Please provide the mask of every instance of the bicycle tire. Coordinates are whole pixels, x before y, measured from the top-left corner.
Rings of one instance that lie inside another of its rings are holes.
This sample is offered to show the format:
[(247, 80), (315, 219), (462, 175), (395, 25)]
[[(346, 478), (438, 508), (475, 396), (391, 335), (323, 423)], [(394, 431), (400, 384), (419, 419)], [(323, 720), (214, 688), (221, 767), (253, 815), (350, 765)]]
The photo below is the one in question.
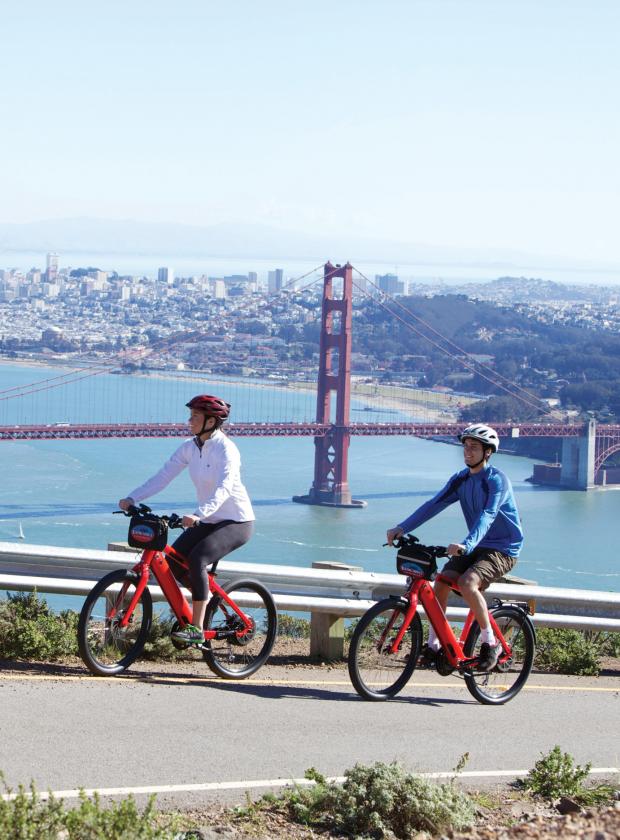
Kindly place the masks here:
[[(206, 641), (203, 650), (203, 657), (212, 672), (225, 679), (243, 679), (256, 672), (265, 662), (271, 653), (277, 634), (277, 613), (275, 603), (271, 594), (267, 588), (256, 580), (240, 579), (227, 584), (223, 589), (254, 623), (254, 631), (248, 635), (236, 613), (229, 607), (221, 596), (214, 596), (208, 603), (204, 621), (204, 629), (221, 633), (223, 637)], [(249, 602), (247, 606), (243, 602)]]
[[(397, 695), (409, 680), (416, 666), (422, 643), (422, 625), (419, 617), (416, 613), (403, 639), (400, 650), (394, 654), (388, 653), (386, 649), (393, 640), (405, 617), (408, 607), (407, 603), (395, 598), (388, 598), (374, 605), (363, 615), (355, 629), (349, 646), (348, 667), (350, 678), (357, 693), (365, 699), (379, 701), (390, 699)], [(386, 625), (391, 622), (388, 637), (384, 638)]]
[[(480, 703), (491, 705), (500, 705), (514, 698), (523, 687), (528, 678), (532, 668), (535, 652), (535, 635), (533, 627), (527, 615), (519, 608), (508, 605), (491, 610), (499, 628), (512, 649), (513, 657), (505, 663), (500, 662), (491, 672), (474, 671), (464, 674), (465, 683), (471, 695)], [(472, 657), (478, 655), (480, 644), (480, 629), (478, 623), (474, 622), (464, 646), (465, 656)]]
[[(108, 574), (97, 583), (88, 595), (80, 613), (77, 633), (80, 656), (91, 673), (98, 676), (107, 676), (121, 674), (142, 652), (150, 631), (152, 616), (152, 598), (147, 586), (143, 591), (127, 628), (119, 628), (118, 621), (123, 612), (123, 608), (128, 606), (135, 592), (140, 576), (130, 571), (119, 569)], [(114, 617), (109, 618), (111, 605), (114, 609)]]

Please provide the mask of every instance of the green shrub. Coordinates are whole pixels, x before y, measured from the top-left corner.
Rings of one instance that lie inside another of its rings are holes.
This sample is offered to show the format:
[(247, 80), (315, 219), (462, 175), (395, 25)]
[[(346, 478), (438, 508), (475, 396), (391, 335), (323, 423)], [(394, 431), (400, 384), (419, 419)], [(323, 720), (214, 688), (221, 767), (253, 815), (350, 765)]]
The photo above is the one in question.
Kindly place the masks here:
[[(28, 790), (20, 785), (10, 801), (0, 798), (0, 837), (12, 840), (83, 840), (172, 840), (177, 834), (178, 818), (164, 818), (155, 811), (154, 796), (150, 799), (143, 812), (139, 811), (132, 796), (104, 809), (97, 794), (91, 799), (81, 792), (79, 807), (67, 810), (63, 802), (54, 798), (51, 794), (45, 800), (40, 797), (33, 783)], [(7, 794), (12, 794), (11, 789), (7, 787), (0, 772), (0, 779)]]
[(305, 639), (310, 637), (311, 631), (310, 620), (292, 616), (286, 613), (280, 613), (278, 617), (278, 634), (284, 637)]
[[(45, 600), (33, 592), (9, 594), (7, 599), (0, 602), (0, 658), (53, 661), (78, 655), (77, 636), (78, 613), (68, 610), (57, 614), (52, 611)], [(178, 658), (184, 654), (173, 646), (170, 635), (175, 618), (170, 616), (164, 618), (154, 613), (148, 640), (141, 657), (151, 660), (164, 660)]]
[(31, 659), (51, 661), (77, 655), (77, 632), (78, 614), (68, 609), (56, 615), (44, 599), (39, 598), (35, 592), (10, 594), (6, 600), (0, 603), (0, 657), (7, 659)]
[(172, 642), (170, 634), (176, 621), (175, 617), (171, 615), (164, 617), (154, 612), (152, 619), (149, 636), (140, 658), (151, 660), (163, 660), (178, 659), (186, 655), (186, 649), (175, 648)]
[(588, 777), (591, 767), (591, 762), (584, 766), (576, 765), (572, 756), (567, 753), (563, 753), (557, 744), (548, 754), (542, 756), (525, 778), (522, 785), (534, 795), (551, 800), (557, 799), (563, 796), (571, 798), (580, 803), (590, 805), (608, 801), (613, 798), (614, 788), (609, 785), (603, 784), (592, 787), (585, 787), (584, 782)]
[(385, 837), (408, 838), (420, 831), (435, 833), (464, 829), (473, 824), (475, 813), (474, 802), (452, 783), (438, 784), (409, 773), (396, 763), (386, 764), (378, 762), (370, 766), (358, 765), (345, 772), (345, 781), (342, 785), (330, 784), (312, 768), (305, 774), (317, 783), (314, 787), (306, 789), (298, 788), (286, 795), (289, 815), (300, 823), (358, 837)]
[(599, 646), (601, 655), (611, 657), (620, 658), (620, 632), (605, 632), (587, 631), (586, 635), (592, 643)]
[(539, 628), (537, 632), (537, 643), (536, 666), (542, 669), (564, 674), (595, 676), (599, 674), (599, 658), (602, 652), (602, 644), (590, 638), (583, 632), (569, 629)]
[(357, 617), (352, 619), (345, 619), (344, 636), (345, 643), (350, 643), (351, 639), (361, 618)]

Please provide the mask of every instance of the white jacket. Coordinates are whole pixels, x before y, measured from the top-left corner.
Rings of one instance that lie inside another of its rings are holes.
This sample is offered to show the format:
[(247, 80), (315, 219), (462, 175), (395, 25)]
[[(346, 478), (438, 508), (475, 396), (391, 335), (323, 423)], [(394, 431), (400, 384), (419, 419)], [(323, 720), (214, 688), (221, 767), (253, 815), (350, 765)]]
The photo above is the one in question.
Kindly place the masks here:
[(193, 437), (184, 441), (159, 471), (128, 495), (137, 503), (161, 491), (186, 467), (196, 488), (198, 505), (194, 513), (203, 522), (215, 523), (224, 520), (240, 522), (251, 521), (255, 519), (249, 497), (240, 477), (240, 454), (235, 444), (219, 430), (216, 430), (200, 449)]

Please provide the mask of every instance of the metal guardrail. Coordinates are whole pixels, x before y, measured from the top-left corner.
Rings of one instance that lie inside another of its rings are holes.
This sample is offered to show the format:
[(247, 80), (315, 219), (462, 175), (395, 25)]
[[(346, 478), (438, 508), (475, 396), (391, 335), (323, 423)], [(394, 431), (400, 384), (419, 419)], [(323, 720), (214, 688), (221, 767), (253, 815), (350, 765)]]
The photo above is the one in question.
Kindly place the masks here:
[[(218, 566), (218, 578), (222, 583), (242, 576), (256, 578), (265, 584), (273, 594), (279, 610), (309, 612), (341, 617), (360, 616), (376, 601), (388, 595), (404, 591), (404, 578), (399, 575), (360, 571), (348, 568), (312, 569), (281, 565), (272, 565), (222, 561)], [(104, 551), (6, 542), (0, 542), (0, 590), (27, 591), (73, 595), (86, 595), (98, 579), (111, 570), (122, 567), (130, 568), (135, 564), (139, 552)], [(540, 626), (613, 631), (620, 631), (620, 593), (503, 583), (495, 583), (486, 590), (485, 597), (490, 601), (496, 598), (526, 602), (536, 606), (532, 621)], [(449, 619), (456, 620), (463, 619), (467, 612), (466, 608), (449, 605), (447, 613)], [(150, 586), (154, 600), (163, 600), (163, 595), (157, 586)]]

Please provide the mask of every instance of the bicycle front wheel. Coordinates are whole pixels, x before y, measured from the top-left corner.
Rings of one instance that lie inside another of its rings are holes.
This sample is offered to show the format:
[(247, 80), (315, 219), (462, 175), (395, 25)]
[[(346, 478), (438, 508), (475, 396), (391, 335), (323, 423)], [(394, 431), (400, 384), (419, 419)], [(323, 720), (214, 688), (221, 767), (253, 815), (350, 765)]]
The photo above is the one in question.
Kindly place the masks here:
[(135, 661), (142, 651), (150, 631), (152, 615), (152, 600), (148, 588), (144, 589), (126, 626), (120, 625), (135, 594), (139, 576), (127, 570), (119, 569), (108, 574), (98, 582), (88, 595), (81, 610), (78, 625), (78, 645), (81, 658), (92, 673), (99, 676), (107, 676), (119, 674)]
[(270, 592), (256, 580), (240, 580), (232, 582), (223, 588), (231, 599), (251, 621), (252, 626), (249, 632), (241, 619), (221, 596), (215, 596), (210, 600), (205, 614), (204, 629), (216, 632), (216, 637), (206, 642), (202, 653), (209, 668), (220, 677), (227, 679), (240, 679), (248, 677), (259, 669), (270, 655), (277, 633), (277, 614), (275, 604)]
[(348, 659), (348, 667), (351, 680), (355, 689), (360, 696), (370, 700), (384, 700), (394, 697), (404, 687), (414, 671), (420, 652), (422, 640), (422, 627), (419, 615), (415, 615), (402, 640), (399, 650), (393, 653), (390, 648), (405, 620), (408, 606), (404, 603), (392, 598), (377, 603), (364, 614), (355, 629), (350, 643)]
[[(474, 698), (483, 704), (500, 705), (512, 699), (523, 687), (531, 671), (534, 659), (535, 647), (535, 635), (531, 622), (522, 610), (509, 606), (503, 606), (491, 611), (500, 631), (511, 651), (510, 656), (502, 652), (497, 666), (490, 672), (471, 672), (464, 675), (465, 682), (469, 691)], [(474, 622), (465, 643), (464, 652), (467, 657), (478, 657), (480, 649), (480, 629), (478, 624)]]

